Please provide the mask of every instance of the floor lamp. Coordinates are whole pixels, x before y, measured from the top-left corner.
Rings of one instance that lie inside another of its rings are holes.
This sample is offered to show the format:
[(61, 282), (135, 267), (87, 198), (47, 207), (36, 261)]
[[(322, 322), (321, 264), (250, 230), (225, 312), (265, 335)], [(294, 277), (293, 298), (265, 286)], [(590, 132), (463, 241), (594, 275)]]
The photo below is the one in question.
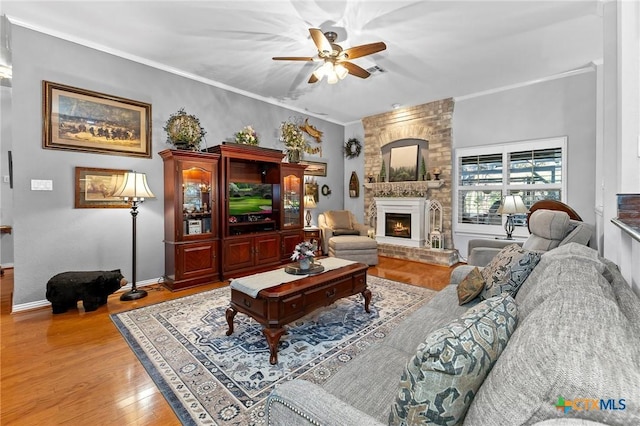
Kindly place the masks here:
[(146, 175), (143, 173), (138, 173), (134, 171), (124, 172), (122, 180), (116, 188), (112, 196), (122, 198), (131, 205), (132, 227), (132, 289), (122, 294), (119, 300), (128, 301), (143, 298), (147, 296), (147, 291), (137, 289), (136, 282), (136, 219), (138, 212), (138, 206), (147, 198), (155, 198), (154, 194), (152, 193), (147, 184)]
[(505, 225), (505, 230), (507, 235), (505, 239), (509, 240), (513, 239), (512, 234), (514, 230), (513, 215), (521, 213), (526, 213), (528, 210), (523, 201), (520, 195), (509, 195), (505, 196), (497, 212), (499, 214), (507, 214), (507, 219)]

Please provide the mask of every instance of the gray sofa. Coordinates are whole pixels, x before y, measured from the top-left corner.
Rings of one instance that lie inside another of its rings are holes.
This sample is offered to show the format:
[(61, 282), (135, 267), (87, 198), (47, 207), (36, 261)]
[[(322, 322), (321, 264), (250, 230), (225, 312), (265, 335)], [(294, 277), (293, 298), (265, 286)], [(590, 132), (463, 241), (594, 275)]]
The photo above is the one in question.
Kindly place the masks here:
[[(613, 263), (599, 257), (596, 251), (583, 245), (571, 243), (544, 253), (515, 296), (517, 308), (517, 324), (501, 354), (473, 397), (464, 418), (464, 425), (577, 424), (601, 423), (619, 425), (640, 424), (640, 300), (630, 288)], [(388, 424), (405, 367), (427, 335), (465, 314), (470, 307), (479, 304), (478, 299), (459, 307), (456, 286), (474, 268), (464, 264), (453, 271), (450, 285), (438, 293), (431, 301), (408, 317), (385, 339), (351, 361), (321, 386), (298, 379), (279, 385), (267, 399), (266, 406), (268, 425), (367, 425)], [(560, 397), (569, 402), (568, 408), (558, 408)], [(430, 386), (430, 383), (413, 383), (414, 386)], [(428, 424), (409, 421), (400, 424)]]

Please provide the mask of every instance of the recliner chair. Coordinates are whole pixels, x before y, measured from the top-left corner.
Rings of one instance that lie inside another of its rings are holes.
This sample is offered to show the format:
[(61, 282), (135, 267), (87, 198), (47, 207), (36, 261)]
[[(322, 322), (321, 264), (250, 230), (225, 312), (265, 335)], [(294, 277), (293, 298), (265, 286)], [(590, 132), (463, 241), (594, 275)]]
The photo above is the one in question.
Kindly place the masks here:
[(347, 210), (337, 210), (333, 211), (327, 211), (318, 215), (318, 224), (322, 234), (322, 251), (330, 256), (356, 261), (370, 265), (377, 265), (379, 261), (378, 256), (376, 240), (368, 237), (368, 232), (370, 228), (366, 225), (358, 223), (353, 213)]
[(502, 248), (515, 243), (521, 245), (524, 249), (544, 252), (573, 241), (588, 246), (593, 234), (593, 227), (583, 222), (571, 219), (567, 212), (553, 210), (539, 209), (532, 212), (528, 220), (530, 235), (524, 243), (513, 240), (499, 240), (477, 239), (470, 240), (468, 244), (468, 255), (467, 264), (477, 266), (486, 266)]

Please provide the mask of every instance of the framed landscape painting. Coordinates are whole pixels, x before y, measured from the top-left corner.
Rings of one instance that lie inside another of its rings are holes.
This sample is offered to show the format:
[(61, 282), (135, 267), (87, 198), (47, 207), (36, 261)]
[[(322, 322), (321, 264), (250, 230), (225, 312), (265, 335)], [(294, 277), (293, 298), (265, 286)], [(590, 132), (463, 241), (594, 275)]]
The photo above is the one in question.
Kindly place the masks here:
[(95, 168), (75, 167), (75, 208), (129, 208), (130, 204), (123, 201), (121, 198), (112, 196), (114, 189), (114, 183), (118, 175), (124, 176), (126, 170)]
[(43, 147), (47, 149), (56, 149), (141, 157), (151, 157), (151, 104), (76, 88), (43, 80)]
[(304, 175), (311, 176), (320, 176), (327, 177), (327, 163), (311, 161), (306, 161), (302, 160), (298, 163), (307, 166), (304, 172)]
[(408, 145), (410, 146), (395, 147), (391, 148), (389, 174), (389, 182), (393, 182), (416, 181), (418, 177), (418, 155), (419, 149), (418, 145)]

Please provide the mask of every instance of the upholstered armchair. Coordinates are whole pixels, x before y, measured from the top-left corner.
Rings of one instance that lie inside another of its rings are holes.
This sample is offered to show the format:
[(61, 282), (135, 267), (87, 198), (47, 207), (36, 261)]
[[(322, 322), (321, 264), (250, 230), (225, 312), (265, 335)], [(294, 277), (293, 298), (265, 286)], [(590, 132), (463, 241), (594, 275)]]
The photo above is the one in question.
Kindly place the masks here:
[(352, 212), (345, 210), (333, 210), (319, 214), (318, 219), (318, 224), (322, 234), (322, 252), (331, 256), (338, 257), (372, 265), (378, 264), (377, 244), (376, 240), (368, 237), (370, 227), (366, 225), (359, 223)]
[(467, 264), (477, 266), (486, 266), (500, 250), (508, 245), (516, 243), (528, 250), (533, 250), (544, 252), (571, 242), (575, 242), (588, 246), (593, 234), (593, 227), (583, 222), (571, 219), (567, 212), (541, 209), (531, 213), (528, 222), (530, 234), (527, 240), (522, 243), (514, 240), (498, 240), (476, 239), (470, 240), (468, 244), (468, 255)]

